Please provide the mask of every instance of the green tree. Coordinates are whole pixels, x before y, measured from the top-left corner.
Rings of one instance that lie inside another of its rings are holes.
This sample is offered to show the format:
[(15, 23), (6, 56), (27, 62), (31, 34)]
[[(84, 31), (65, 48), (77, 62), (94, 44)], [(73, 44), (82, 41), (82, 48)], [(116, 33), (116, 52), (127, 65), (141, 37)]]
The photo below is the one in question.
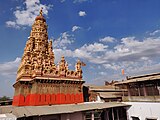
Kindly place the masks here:
[(0, 101), (5, 101), (10, 100), (10, 97), (4, 96), (2, 97), (0, 97)]

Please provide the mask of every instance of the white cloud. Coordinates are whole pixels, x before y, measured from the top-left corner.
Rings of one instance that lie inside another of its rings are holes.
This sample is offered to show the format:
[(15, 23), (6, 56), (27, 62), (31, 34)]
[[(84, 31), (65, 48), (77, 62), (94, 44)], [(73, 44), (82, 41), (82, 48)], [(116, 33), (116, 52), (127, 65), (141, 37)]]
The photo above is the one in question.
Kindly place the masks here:
[(72, 28), (72, 32), (74, 32), (79, 29), (81, 29), (81, 27), (77, 26), (73, 26)]
[(81, 16), (82, 17), (87, 15), (85, 11), (79, 11), (79, 16)]
[(16, 75), (16, 72), (18, 68), (18, 66), (20, 62), (21, 58), (17, 58), (13, 61), (7, 62), (0, 64), (0, 75), (2, 75), (6, 76), (7, 74), (7, 76), (10, 75)]
[(12, 21), (7, 21), (6, 23), (7, 27), (12, 27), (17, 29), (21, 28), (15, 24), (17, 23)]
[(62, 33), (61, 34), (61, 35), (58, 39), (53, 41), (53, 48), (61, 48), (66, 49), (66, 45), (67, 46), (74, 42), (74, 36), (69, 34), (66, 32)]
[(66, 57), (71, 57), (75, 55), (73, 55), (74, 53), (75, 52), (69, 49), (67, 49), (74, 41), (75, 40), (74, 35), (67, 33), (69, 32), (63, 32), (65, 33), (61, 33), (60, 37), (53, 41), (53, 51), (56, 57), (55, 56), (55, 60), (56, 64), (59, 60), (60, 61), (62, 55)]
[(115, 38), (109, 36), (102, 38), (98, 41), (106, 43), (109, 42), (114, 42), (115, 40)]
[(75, 49), (77, 50), (73, 51), (74, 55), (73, 53), (74, 56), (73, 57), (83, 58), (89, 60), (91, 57), (92, 59), (91, 53), (81, 49)]
[(155, 58), (155, 54), (159, 54), (160, 52), (159, 53), (160, 47), (159, 49), (160, 45), (160, 42), (159, 44), (160, 38), (147, 38), (142, 41), (138, 40), (137, 40), (133, 37), (126, 37), (128, 38), (124, 38), (120, 41), (122, 41), (121, 44), (114, 47), (115, 51), (114, 50), (115, 56), (116, 54), (118, 58), (119, 56), (119, 61), (123, 56), (123, 60), (126, 60), (124, 59), (125, 57), (127, 61), (127, 58), (132, 58), (132, 62), (134, 60), (136, 60), (141, 57), (149, 57), (154, 56)]
[(25, 8), (19, 7), (20, 6), (16, 7), (16, 9), (13, 13), (15, 17), (15, 20), (11, 20), (7, 21), (6, 22), (7, 27), (20, 28), (22, 26), (30, 26), (32, 25), (35, 18), (39, 13), (40, 8), (43, 7), (43, 11), (46, 16), (48, 14), (48, 10), (51, 9), (52, 5), (44, 5), (40, 3), (40, 0), (25, 0), (23, 4), (25, 5)]
[(66, 50), (62, 49), (55, 48), (53, 51), (54, 51), (55, 57), (55, 63), (58, 63), (60, 61), (61, 57), (61, 56), (70, 57), (74, 56), (74, 54), (73, 56), (74, 52), (70, 50), (64, 49)]
[(7, 62), (1, 63), (0, 64), (0, 89), (1, 93), (0, 91), (0, 96), (4, 96), (4, 95), (12, 97), (13, 95), (14, 90), (13, 89), (12, 85), (15, 83), (16, 79), (16, 72), (18, 68), (21, 58), (18, 58), (18, 56), (15, 60)]
[(112, 48), (114, 49), (109, 49), (108, 46), (101, 43), (98, 43), (96, 42), (92, 44), (86, 44), (79, 48), (76, 49), (71, 52), (76, 53), (76, 57), (86, 58), (87, 59), (91, 62), (98, 64), (98, 63), (101, 64), (115, 63), (129, 62), (131, 61), (133, 62), (138, 61), (143, 61), (145, 60), (157, 58), (160, 54), (160, 38), (149, 38), (142, 40), (144, 41), (137, 40), (133, 37), (127, 37), (121, 39), (121, 43), (116, 45)]
[(116, 63), (113, 63), (109, 64), (103, 64), (103, 65), (106, 69), (110, 69), (117, 70), (121, 68), (120, 66), (115, 64)]
[(160, 30), (156, 30), (151, 33), (149, 34), (152, 36), (156, 35), (156, 34), (160, 33)]
[(97, 73), (101, 75), (106, 75), (106, 72), (100, 71), (102, 72)]
[(83, 45), (80, 49), (84, 51), (91, 52), (102, 52), (107, 50), (108, 46), (101, 43), (94, 42), (96, 43), (92, 44), (86, 45), (88, 44)]
[(73, 55), (75, 55), (72, 57), (76, 57), (80, 58), (85, 59), (90, 62), (93, 63), (97, 64), (101, 64), (101, 63), (105, 62), (102, 58), (101, 60), (101, 56), (100, 54), (107, 50), (108, 46), (106, 45), (104, 45), (100, 43), (95, 43), (93, 44), (86, 45), (88, 44), (86, 44), (79, 48), (73, 51)]
[(100, 65), (102, 66), (104, 70), (110, 71), (111, 69), (115, 73), (120, 72), (117, 74), (121, 75), (121, 69), (125, 69), (125, 75), (129, 74), (130, 75), (141, 73), (154, 72), (159, 69), (160, 71), (160, 68), (154, 66), (160, 66), (159, 60), (160, 58), (160, 39), (159, 37), (155, 38), (146, 38), (143, 40), (136, 39), (135, 37), (128, 37), (124, 38), (121, 38), (120, 43), (116, 42), (118, 43), (112, 48), (110, 48), (106, 45), (105, 44), (96, 42), (91, 44), (85, 44), (81, 47), (74, 50), (68, 49), (63, 49), (59, 48), (59, 52), (61, 49), (61, 53), (67, 57), (78, 58), (84, 59), (84, 60), (90, 62), (88, 63)]

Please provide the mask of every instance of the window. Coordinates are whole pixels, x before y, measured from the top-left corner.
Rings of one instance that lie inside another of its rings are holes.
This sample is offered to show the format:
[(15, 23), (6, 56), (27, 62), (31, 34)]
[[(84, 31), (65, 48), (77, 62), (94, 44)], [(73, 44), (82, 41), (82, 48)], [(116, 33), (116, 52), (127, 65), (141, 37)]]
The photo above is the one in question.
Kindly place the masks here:
[(158, 120), (155, 118), (146, 118), (146, 120)]
[(141, 120), (137, 117), (136, 117), (132, 116), (132, 120)]
[(85, 120), (92, 120), (93, 117), (94, 119), (95, 120), (101, 120), (101, 115), (102, 111), (98, 110), (94, 110), (96, 111), (89, 111), (85, 113)]

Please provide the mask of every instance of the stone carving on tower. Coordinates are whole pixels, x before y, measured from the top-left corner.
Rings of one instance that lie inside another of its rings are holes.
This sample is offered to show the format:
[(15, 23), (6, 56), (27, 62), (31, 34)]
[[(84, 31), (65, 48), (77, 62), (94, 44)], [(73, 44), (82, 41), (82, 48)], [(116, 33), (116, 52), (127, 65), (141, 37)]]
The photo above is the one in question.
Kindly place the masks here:
[(54, 60), (55, 59), (52, 46), (52, 40), (48, 41), (47, 25), (46, 22), (45, 18), (43, 16), (42, 10), (41, 8), (39, 16), (37, 16), (32, 26), (32, 29), (24, 50), (24, 53), (19, 67), (17, 73), (17, 82), (19, 79), (26, 78), (31, 78), (43, 76), (56, 77), (66, 77), (73, 78), (82, 79), (82, 72), (81, 67), (81, 63), (79, 60), (76, 64), (76, 70), (74, 71), (68, 70), (68, 66), (66, 61), (65, 60), (64, 56), (62, 56), (61, 60), (57, 66), (55, 65)]
[(56, 59), (55, 58), (52, 46), (52, 40), (48, 40), (47, 26), (45, 18), (44, 18), (42, 9), (41, 9), (39, 14), (35, 19), (34, 23), (33, 23), (31, 31), (25, 46), (23, 55), (17, 72), (17, 76), (16, 83), (13, 85), (15, 89), (15, 93), (13, 99), (13, 105), (16, 106), (40, 105), (63, 104), (79, 103), (83, 102), (83, 93), (82, 86), (84, 82), (82, 79), (82, 70), (81, 66), (84, 66), (83, 61), (82, 63), (79, 59), (75, 65), (75, 70), (69, 70), (68, 65), (66, 61), (64, 56), (62, 56), (60, 62), (56, 65), (54, 61)]

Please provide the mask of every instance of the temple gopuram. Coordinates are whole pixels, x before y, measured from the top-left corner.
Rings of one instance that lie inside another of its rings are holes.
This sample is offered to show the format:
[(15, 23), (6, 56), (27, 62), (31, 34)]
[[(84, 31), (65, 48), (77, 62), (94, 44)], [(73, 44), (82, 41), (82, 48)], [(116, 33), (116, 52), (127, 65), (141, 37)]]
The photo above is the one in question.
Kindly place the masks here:
[(52, 40), (48, 41), (48, 37), (46, 20), (45, 19), (43, 15), (42, 9), (41, 8), (39, 15), (36, 17), (34, 22), (32, 26), (32, 29), (29, 36), (24, 49), (24, 53), (21, 60), (17, 73), (17, 77), (16, 81), (14, 85), (15, 91), (12, 105), (15, 106), (34, 106), (45, 105), (62, 104), (66, 104), (79, 103), (83, 102), (83, 95), (82, 86), (84, 82), (82, 79), (82, 71), (81, 66), (83, 66), (83, 64), (79, 59), (77, 62), (75, 66), (75, 70), (73, 71), (68, 69), (68, 65), (64, 57), (65, 56), (62, 56), (60, 61), (57, 66), (54, 62), (55, 57), (54, 54), (52, 46)]

